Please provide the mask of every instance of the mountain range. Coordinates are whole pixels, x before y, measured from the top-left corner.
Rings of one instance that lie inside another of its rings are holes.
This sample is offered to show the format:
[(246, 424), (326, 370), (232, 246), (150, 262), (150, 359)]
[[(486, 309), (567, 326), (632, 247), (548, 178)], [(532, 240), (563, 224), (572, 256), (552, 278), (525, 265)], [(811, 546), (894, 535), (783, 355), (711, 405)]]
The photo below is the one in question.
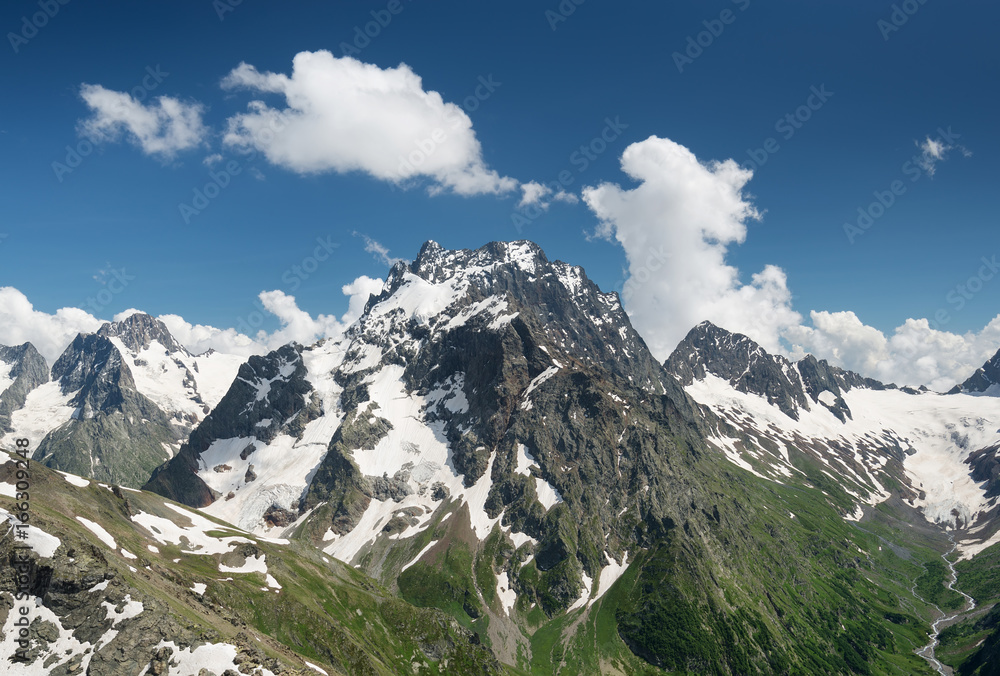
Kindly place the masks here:
[[(50, 368), (30, 344), (0, 350), (0, 445), (14, 451), (14, 438), (29, 438), (45, 504), (33, 528), (37, 539), (35, 661), (53, 673), (187, 673), (200, 649), (210, 673), (318, 673), (710, 673), (715, 674), (942, 673), (944, 655), (964, 673), (991, 673), (1000, 633), (981, 613), (1000, 597), (1000, 353), (948, 394), (884, 384), (808, 356), (796, 362), (769, 353), (751, 339), (705, 322), (693, 328), (665, 362), (658, 363), (632, 325), (616, 294), (602, 292), (579, 267), (551, 260), (532, 242), (521, 241), (453, 251), (428, 241), (412, 263), (396, 263), (361, 315), (341, 336), (310, 345), (291, 344), (246, 360), (218, 353), (191, 355), (158, 320), (140, 313), (77, 337)], [(938, 613), (965, 612), (967, 587), (981, 611), (958, 616), (934, 655)], [(79, 620), (108, 604), (107, 620)], [(169, 618), (145, 639), (155, 613)], [(10, 577), (0, 579), (5, 595), (14, 589)], [(13, 478), (0, 491), (15, 497)], [(0, 554), (14, 556), (6, 538)]]

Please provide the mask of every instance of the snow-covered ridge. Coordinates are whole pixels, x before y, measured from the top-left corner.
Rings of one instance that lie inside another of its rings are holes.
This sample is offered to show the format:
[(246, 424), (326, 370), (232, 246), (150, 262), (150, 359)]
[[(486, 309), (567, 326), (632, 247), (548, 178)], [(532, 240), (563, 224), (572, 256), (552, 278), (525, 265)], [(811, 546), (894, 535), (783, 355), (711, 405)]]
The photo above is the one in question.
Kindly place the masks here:
[[(96, 345), (106, 358), (96, 359), (84, 349), (76, 355), (72, 343), (57, 363), (65, 362), (70, 368), (29, 392), (23, 406), (11, 413), (12, 436), (30, 438), (37, 445), (49, 433), (75, 418), (92, 416), (93, 412), (70, 404), (89, 380), (87, 369), (98, 371), (121, 367), (128, 371), (137, 392), (150, 400), (165, 413), (181, 435), (189, 430), (215, 407), (230, 387), (243, 360), (241, 357), (214, 352), (196, 356), (189, 353), (176, 342), (162, 323), (147, 315), (138, 314), (118, 323), (105, 324), (97, 333), (97, 343), (82, 341), (84, 333), (73, 343), (79, 345)], [(9, 374), (11, 366), (0, 361), (0, 392), (9, 385), (3, 377)], [(170, 448), (168, 457), (177, 449)]]
[[(750, 435), (800, 447), (808, 444), (825, 450), (817, 456), (826, 465), (831, 475), (869, 488), (868, 502), (889, 497), (878, 478), (879, 470), (896, 455), (896, 448), (904, 450), (902, 464), (915, 490), (924, 494), (913, 501), (929, 521), (965, 528), (992, 507), (982, 486), (973, 481), (965, 462), (971, 452), (1000, 442), (1000, 401), (992, 398), (856, 388), (842, 394), (854, 416), (843, 422), (824, 407), (815, 407), (794, 421), (759, 395), (737, 391), (729, 382), (710, 374), (685, 388), (693, 398)], [(782, 454), (775, 455), (761, 446), (740, 450), (729, 444), (725, 457), (745, 468), (750, 460), (778, 469), (780, 475), (797, 471)], [(726, 446), (723, 440), (717, 440), (720, 447)]]

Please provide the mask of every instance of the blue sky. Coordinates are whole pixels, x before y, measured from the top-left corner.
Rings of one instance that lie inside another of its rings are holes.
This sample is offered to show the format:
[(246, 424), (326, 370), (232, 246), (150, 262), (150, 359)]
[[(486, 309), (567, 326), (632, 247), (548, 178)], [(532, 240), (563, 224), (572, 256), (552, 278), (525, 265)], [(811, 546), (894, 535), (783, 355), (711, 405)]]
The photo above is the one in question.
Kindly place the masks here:
[[(250, 85), (222, 88), (219, 83), (244, 61), (262, 73), (290, 74), (296, 54), (327, 50), (385, 70), (406, 63), (423, 88), (462, 108), (470, 121), (484, 167), (521, 184), (569, 179), (565, 192), (582, 199), (582, 188), (609, 182), (628, 192), (639, 184), (619, 168), (624, 149), (656, 135), (688, 150), (703, 163), (732, 159), (755, 173), (737, 186), (741, 199), (762, 214), (720, 249), (725, 263), (738, 269), (740, 285), (770, 264), (784, 271), (790, 299), (779, 301), (802, 316), (802, 326), (780, 337), (856, 367), (872, 355), (835, 352), (813, 329), (809, 313), (853, 311), (862, 324), (889, 337), (909, 318), (948, 318), (935, 327), (957, 335), (979, 334), (997, 315), (997, 290), (981, 274), (983, 256), (999, 254), (993, 160), (1000, 152), (996, 118), (998, 66), (995, 30), (1000, 8), (988, 2), (888, 2), (802, 3), (753, 0), (660, 3), (540, 2), (474, 3), (420, 1), (279, 4), (212, 2), (48, 2), (5, 2), (0, 10), (2, 78), (7, 94), (0, 103), (1, 201), (0, 286), (16, 288), (43, 314), (74, 306), (103, 319), (132, 307), (226, 330), (254, 311), (260, 291), (282, 290), (313, 316), (347, 311), (341, 287), (361, 275), (383, 278), (387, 263), (364, 249), (369, 237), (394, 257), (412, 258), (427, 238), (454, 249), (525, 237), (540, 243), (550, 257), (582, 265), (601, 288), (621, 290), (638, 273), (637, 252), (621, 242), (626, 225), (604, 228), (588, 200), (551, 200), (515, 229), (521, 188), (499, 194), (428, 194), (437, 178), (417, 175), (399, 185), (366, 170), (299, 172), (294, 164), (224, 142), (227, 123), (257, 98), (276, 111), (288, 105), (284, 94)], [(83, 125), (96, 114), (81, 93), (84, 84), (133, 95), (151, 107), (161, 95), (202, 108), (198, 142), (170, 153), (151, 153), (119, 128), (76, 163), (66, 148), (90, 149)], [(233, 160), (240, 170), (205, 208), (185, 219), (179, 208)], [(849, 238), (844, 229), (899, 179), (904, 188), (868, 229)], [(307, 278), (287, 273), (310, 256), (319, 238), (339, 245)], [(636, 303), (644, 336), (662, 331), (668, 343), (679, 330), (655, 323), (656, 307)], [(116, 269), (129, 282), (105, 304), (87, 304), (112, 281)], [(590, 159), (580, 153), (604, 132), (606, 141)], [(905, 169), (916, 155), (925, 163), (915, 182)], [(983, 335), (968, 360), (990, 350)], [(667, 293), (656, 285), (635, 289), (635, 294)], [(957, 290), (975, 276), (975, 294)]]

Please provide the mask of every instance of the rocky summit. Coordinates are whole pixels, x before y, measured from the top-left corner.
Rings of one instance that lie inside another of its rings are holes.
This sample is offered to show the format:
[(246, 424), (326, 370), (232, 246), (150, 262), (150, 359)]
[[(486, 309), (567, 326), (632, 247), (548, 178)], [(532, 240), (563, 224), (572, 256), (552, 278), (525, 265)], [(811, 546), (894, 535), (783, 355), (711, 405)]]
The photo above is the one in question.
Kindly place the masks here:
[(231, 383), (241, 358), (216, 353), (194, 356), (176, 342), (162, 322), (140, 312), (118, 322), (104, 324), (96, 333), (78, 335), (49, 369), (42, 358), (29, 343), (18, 348), (0, 348), (0, 359), (11, 364), (8, 377), (15, 380), (0, 393), (0, 431), (7, 433), (0, 439), (29, 438), (36, 446), (35, 459), (50, 467), (127, 486), (140, 487), (157, 467), (176, 453), (181, 442), (211, 409)]
[[(493, 242), (477, 250), (450, 250), (428, 241), (413, 262), (397, 264), (345, 333), (312, 345), (292, 344), (223, 368), (222, 355), (191, 356), (156, 319), (140, 314), (77, 338), (41, 381), (11, 415), (13, 429), (27, 429), (31, 410), (69, 411), (63, 423), (46, 432), (35, 457), (46, 464), (106, 483), (44, 473), (46, 484), (85, 520), (50, 514), (44, 532), (62, 543), (36, 561), (55, 582), (35, 590), (41, 606), (36, 657), (71, 672), (120, 673), (159, 661), (167, 671), (212, 653), (211, 672), (273, 673), (318, 667), (327, 673), (704, 674), (930, 674), (936, 671), (925, 658), (939, 613), (965, 610), (968, 595), (984, 605), (1000, 596), (997, 586), (1000, 399), (968, 385), (948, 395), (884, 384), (809, 356), (797, 361), (770, 354), (751, 339), (705, 322), (692, 329), (664, 364), (653, 357), (614, 293), (603, 293), (579, 267), (548, 259), (535, 243)], [(109, 619), (80, 623), (103, 581)], [(992, 649), (995, 629), (962, 616), (958, 625)], [(169, 618), (148, 640), (139, 628), (155, 611)], [(86, 583), (68, 585), (73, 565), (86, 567)], [(124, 452), (143, 459), (142, 469), (127, 466)]]

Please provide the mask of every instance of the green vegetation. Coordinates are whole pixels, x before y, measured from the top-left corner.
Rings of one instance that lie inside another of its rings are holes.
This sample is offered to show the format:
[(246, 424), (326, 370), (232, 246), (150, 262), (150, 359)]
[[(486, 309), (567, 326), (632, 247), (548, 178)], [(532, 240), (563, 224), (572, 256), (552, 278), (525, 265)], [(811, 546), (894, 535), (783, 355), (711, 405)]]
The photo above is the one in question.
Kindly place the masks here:
[(955, 565), (958, 576), (956, 587), (969, 594), (976, 600), (978, 609), (959, 622), (943, 630), (940, 636), (941, 644), (937, 651), (938, 658), (953, 668), (958, 676), (1000, 676), (1000, 599), (1000, 545), (993, 545), (970, 560), (961, 561)]
[(924, 600), (938, 605), (943, 611), (956, 610), (961, 608), (965, 602), (964, 598), (958, 593), (947, 588), (947, 584), (950, 579), (950, 574), (946, 565), (941, 559), (928, 561), (924, 565), (926, 572), (916, 580), (916, 591)]
[(409, 568), (398, 577), (398, 584), (402, 597), (411, 604), (420, 607), (441, 609), (454, 617), (466, 627), (472, 627), (473, 621), (483, 615), (483, 610), (472, 575), (473, 556), (469, 546), (462, 542), (454, 542), (434, 561), (428, 561), (426, 557)]
[(958, 576), (956, 587), (972, 596), (980, 606), (991, 603), (1000, 601), (1000, 544), (996, 544), (979, 553), (974, 559), (958, 562), (955, 566)]

